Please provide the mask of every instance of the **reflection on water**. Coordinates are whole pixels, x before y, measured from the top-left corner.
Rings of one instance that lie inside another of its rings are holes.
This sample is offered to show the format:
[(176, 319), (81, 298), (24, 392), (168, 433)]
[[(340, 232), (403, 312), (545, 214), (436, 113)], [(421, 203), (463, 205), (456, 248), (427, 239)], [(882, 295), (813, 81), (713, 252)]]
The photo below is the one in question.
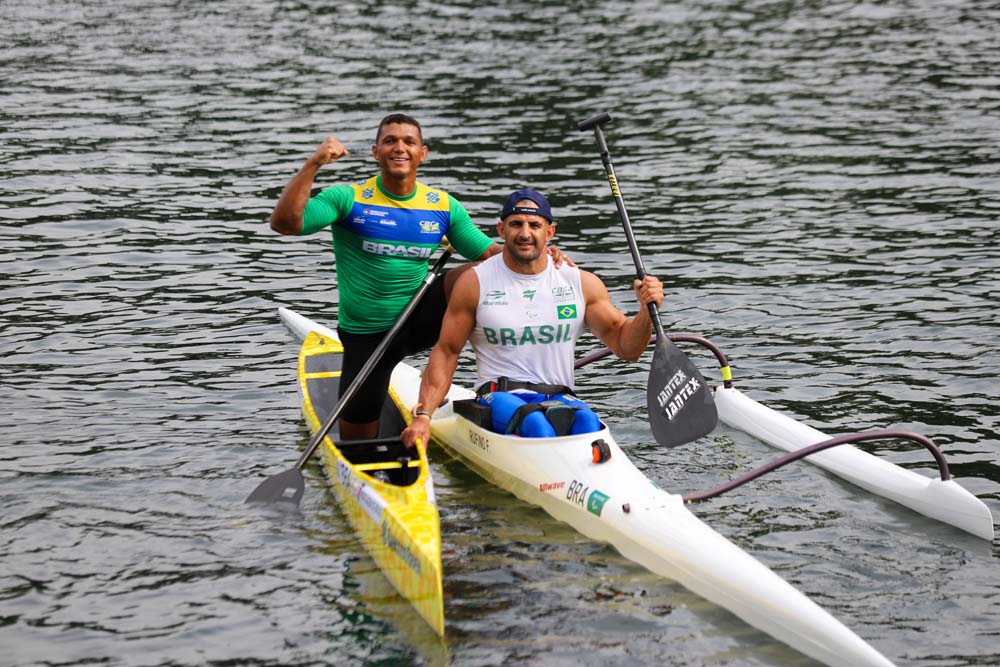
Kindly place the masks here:
[[(1000, 294), (998, 12), (985, 3), (632, 3), (521, 3), (498, 9), (467, 3), (224, 2), (186, 6), (153, 1), (106, 4), (70, 0), (6, 7), (0, 107), (0, 304), (3, 334), (0, 493), (3, 528), (0, 633), (8, 664), (501, 665), (782, 665), (810, 663), (722, 611), (488, 485), (440, 451), (433, 454), (444, 528), (448, 634), (443, 644), (411, 619), (356, 542), (312, 465), (302, 513), (249, 511), (240, 504), (257, 479), (291, 464), (306, 440), (294, 388), (295, 345), (274, 316), (280, 304), (332, 323), (336, 316), (336, 279), (326, 237), (278, 238), (263, 223), (284, 183), (328, 132), (344, 140), (352, 155), (320, 175), (322, 185), (368, 177), (376, 167), (366, 156), (378, 117), (401, 108), (421, 118), (432, 152), (421, 178), (455, 193), (486, 230), (494, 223), (503, 193), (527, 184), (549, 193), (558, 217), (558, 244), (607, 281), (614, 301), (629, 311), (632, 268), (592, 138), (574, 122), (602, 109), (613, 113), (606, 135), (647, 268), (668, 283), (667, 329), (705, 334), (725, 349), (744, 391), (831, 433), (896, 426), (927, 434), (943, 447), (961, 483), (1000, 512), (997, 298)], [(986, 664), (994, 660), (996, 547), (935, 524), (801, 464), (696, 508), (697, 515), (782, 574), (900, 665)], [(656, 449), (636, 406), (644, 403), (647, 367), (604, 360), (580, 370), (581, 389), (654, 482), (681, 492), (703, 490), (775, 456), (758, 442), (728, 429), (678, 450)], [(934, 462), (903, 442), (864, 447), (929, 476)], [(709, 379), (719, 379), (712, 357), (690, 348)]]

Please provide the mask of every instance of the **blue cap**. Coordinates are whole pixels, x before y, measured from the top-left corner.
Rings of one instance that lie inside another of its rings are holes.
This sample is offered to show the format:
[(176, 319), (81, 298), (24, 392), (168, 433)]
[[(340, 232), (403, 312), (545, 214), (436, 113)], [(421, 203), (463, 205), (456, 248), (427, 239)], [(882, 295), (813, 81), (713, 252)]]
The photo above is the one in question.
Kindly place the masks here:
[[(500, 219), (502, 220), (513, 213), (521, 213), (539, 215), (545, 218), (551, 223), (552, 219), (551, 209), (548, 201), (542, 194), (535, 190), (530, 188), (526, 188), (512, 192), (506, 199), (501, 212)], [(517, 207), (516, 203), (522, 200), (529, 200), (535, 203), (538, 207), (537, 209), (528, 207)]]

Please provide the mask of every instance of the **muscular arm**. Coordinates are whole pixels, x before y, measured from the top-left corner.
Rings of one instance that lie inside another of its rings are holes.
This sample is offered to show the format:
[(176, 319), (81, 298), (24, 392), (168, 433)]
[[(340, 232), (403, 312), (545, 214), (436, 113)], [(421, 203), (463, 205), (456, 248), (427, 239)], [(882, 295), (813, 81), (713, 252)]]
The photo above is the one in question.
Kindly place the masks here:
[(586, 321), (594, 335), (606, 345), (618, 357), (632, 361), (638, 360), (651, 339), (652, 323), (647, 304), (652, 303), (659, 307), (663, 300), (662, 284), (654, 277), (648, 275), (644, 281), (636, 280), (633, 285), (641, 307), (635, 317), (628, 318), (612, 304), (606, 287), (594, 274), (581, 270), (581, 280), (586, 302)]
[[(475, 321), (475, 315), (479, 297), (479, 286), (477, 274), (471, 270), (463, 273), (454, 286), (442, 324), (440, 337), (431, 352), (427, 366), (422, 376), (419, 394), (419, 402), (423, 410), (432, 413), (438, 407), (450, 388), (460, 352), (471, 334)], [(400, 437), (407, 446), (412, 446), (418, 438), (426, 445), (430, 436), (429, 417), (417, 415)]]
[(303, 221), (303, 212), (308, 202), (315, 177), (322, 166), (336, 161), (348, 153), (346, 149), (334, 136), (329, 136), (318, 148), (295, 175), (284, 189), (270, 217), (270, 225), (273, 230), (285, 235), (297, 235), (301, 233)]

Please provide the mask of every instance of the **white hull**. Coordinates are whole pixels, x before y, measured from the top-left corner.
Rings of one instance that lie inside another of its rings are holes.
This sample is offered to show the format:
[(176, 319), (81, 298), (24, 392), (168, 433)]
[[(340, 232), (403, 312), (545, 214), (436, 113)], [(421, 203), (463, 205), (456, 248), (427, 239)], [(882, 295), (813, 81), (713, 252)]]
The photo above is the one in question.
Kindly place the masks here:
[[(544, 439), (510, 438), (483, 429), (452, 413), (450, 402), (436, 411), (431, 435), (489, 481), (542, 508), (590, 538), (610, 543), (625, 557), (679, 583), (699, 595), (731, 611), (746, 622), (824, 664), (839, 667), (888, 666), (892, 663), (842, 624), (754, 558), (710, 528), (687, 510), (681, 497), (661, 491), (633, 465), (606, 430), (585, 436)], [(392, 375), (392, 384), (405, 404), (418, 402), (419, 371), (401, 363)], [(602, 464), (592, 463), (590, 442), (603, 438), (613, 452), (610, 460)], [(470, 390), (453, 387), (448, 397), (453, 401), (474, 396)]]
[[(897, 502), (924, 515), (952, 525), (984, 539), (992, 540), (995, 535), (992, 514), (984, 503), (953, 480), (942, 481), (938, 478), (928, 478), (879, 458), (850, 445), (841, 445), (810, 456), (805, 459), (862, 488)], [(748, 433), (775, 447), (791, 452), (830, 439), (828, 435), (758, 403), (734, 388), (716, 387), (715, 397), (720, 419), (728, 425)]]
[[(468, 388), (452, 387), (447, 404), (436, 410), (431, 428), (434, 439), (456, 454), (483, 477), (530, 503), (540, 506), (557, 519), (566, 522), (590, 538), (612, 544), (623, 555), (728, 610), (746, 622), (816, 660), (833, 667), (892, 667), (892, 663), (841, 623), (753, 557), (707, 526), (687, 510), (680, 496), (663, 492), (640, 472), (617, 445), (608, 430), (582, 436), (546, 439), (513, 438), (487, 431), (452, 413), (452, 401), (475, 396)], [(400, 363), (392, 374), (392, 386), (404, 405), (417, 403), (420, 377), (418, 370)], [(324, 328), (283, 308), (280, 317), (296, 334)], [(601, 437), (610, 447), (611, 459), (601, 464), (592, 463), (590, 442)]]

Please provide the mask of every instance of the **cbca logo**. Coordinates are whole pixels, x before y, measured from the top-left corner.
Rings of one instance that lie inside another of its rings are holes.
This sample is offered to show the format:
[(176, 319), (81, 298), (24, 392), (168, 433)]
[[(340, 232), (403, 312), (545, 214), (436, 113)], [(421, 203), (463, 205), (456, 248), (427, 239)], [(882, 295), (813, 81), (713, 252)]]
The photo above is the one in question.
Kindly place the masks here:
[(422, 233), (436, 233), (440, 231), (440, 223), (436, 221), (420, 221), (419, 226)]

